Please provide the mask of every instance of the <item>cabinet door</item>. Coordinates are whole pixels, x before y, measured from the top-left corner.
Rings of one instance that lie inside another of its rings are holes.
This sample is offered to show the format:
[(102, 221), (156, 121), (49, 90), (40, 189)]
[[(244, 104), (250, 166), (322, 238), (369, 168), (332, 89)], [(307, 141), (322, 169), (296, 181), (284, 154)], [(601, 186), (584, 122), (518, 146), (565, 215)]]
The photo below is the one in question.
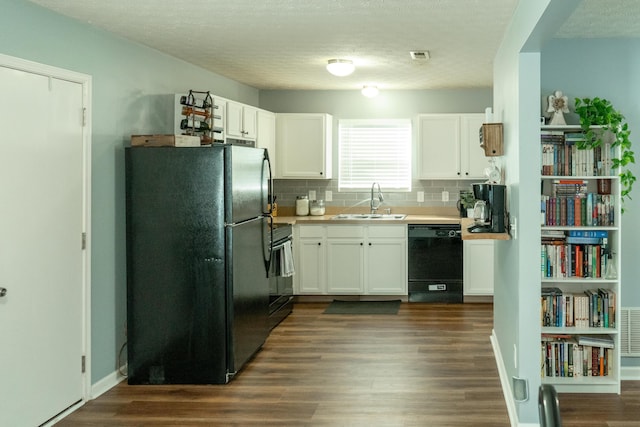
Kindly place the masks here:
[(363, 269), (364, 255), (364, 242), (360, 239), (331, 239), (327, 241), (327, 288), (329, 294), (362, 294), (364, 290)]
[(459, 115), (447, 114), (441, 115), (421, 115), (418, 117), (419, 125), (420, 169), (420, 178), (424, 179), (445, 178), (461, 178), (460, 159), (460, 119)]
[(225, 130), (228, 137), (243, 138), (243, 130), (242, 126), (243, 118), (243, 105), (235, 102), (229, 101), (227, 102), (226, 117), (227, 121)]
[(463, 243), (463, 281), (464, 295), (487, 295), (492, 296), (494, 288), (494, 241), (490, 240), (465, 240)]
[(298, 265), (296, 272), (300, 294), (322, 294), (326, 293), (325, 278), (325, 272), (326, 268), (324, 240), (319, 238), (301, 238), (298, 242)]
[(330, 179), (332, 174), (331, 167), (331, 116), (324, 114), (277, 114), (276, 119), (276, 143), (281, 177), (287, 179)]
[(380, 295), (388, 294), (397, 295), (407, 295), (407, 265), (406, 252), (407, 250), (406, 239), (371, 239), (366, 245), (365, 277), (367, 294)]
[(244, 137), (248, 139), (257, 139), (257, 115), (258, 111), (256, 108), (244, 105), (243, 107), (242, 120), (242, 130)]
[(279, 178), (276, 157), (275, 132), (275, 114), (264, 110), (258, 110), (257, 115), (257, 130), (256, 141), (257, 147), (267, 149), (269, 156), (273, 178)]
[(484, 171), (489, 165), (489, 158), (484, 155), (484, 149), (480, 147), (479, 136), (479, 130), (484, 121), (484, 114), (467, 114), (461, 116), (461, 137), (460, 142), (461, 158), (461, 178), (479, 178), (484, 179), (485, 175)]

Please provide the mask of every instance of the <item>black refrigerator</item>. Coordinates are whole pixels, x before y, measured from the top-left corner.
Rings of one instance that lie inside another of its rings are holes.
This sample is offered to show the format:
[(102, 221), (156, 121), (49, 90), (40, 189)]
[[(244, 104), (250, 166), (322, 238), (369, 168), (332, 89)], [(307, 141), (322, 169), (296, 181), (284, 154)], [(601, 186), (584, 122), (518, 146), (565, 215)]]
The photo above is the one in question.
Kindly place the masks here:
[(215, 145), (208, 147), (127, 147), (125, 151), (127, 252), (127, 351), (129, 384), (226, 384), (260, 348), (268, 335), (269, 287), (267, 273), (270, 255), (269, 220), (267, 205), (271, 176), (267, 151), (263, 149), (226, 145)]

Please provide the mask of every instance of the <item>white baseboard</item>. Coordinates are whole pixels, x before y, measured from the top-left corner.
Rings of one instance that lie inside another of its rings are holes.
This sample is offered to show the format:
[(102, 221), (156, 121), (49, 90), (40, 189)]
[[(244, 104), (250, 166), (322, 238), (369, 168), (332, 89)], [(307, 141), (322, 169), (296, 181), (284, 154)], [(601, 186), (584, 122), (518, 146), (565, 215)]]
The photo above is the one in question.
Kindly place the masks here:
[(490, 337), (499, 375), (503, 393), (509, 417), (512, 427), (518, 427), (518, 419), (516, 405), (511, 388), (511, 384), (508, 378), (505, 366), (502, 357), (497, 337), (493, 329)]
[(501, 354), (497, 337), (493, 329), (490, 338), (492, 345), (504, 397), (510, 421), (512, 427), (540, 427), (540, 423), (523, 423), (519, 422), (515, 399), (514, 399), (511, 386)]
[(621, 374), (621, 380), (627, 380), (632, 381), (630, 380), (636, 381), (640, 380), (640, 367), (626, 367), (622, 366), (620, 374)]
[[(127, 378), (119, 373), (118, 369), (110, 374), (93, 384), (91, 388), (91, 394), (90, 399), (95, 399), (115, 386)], [(124, 372), (126, 372), (126, 364), (123, 368)]]

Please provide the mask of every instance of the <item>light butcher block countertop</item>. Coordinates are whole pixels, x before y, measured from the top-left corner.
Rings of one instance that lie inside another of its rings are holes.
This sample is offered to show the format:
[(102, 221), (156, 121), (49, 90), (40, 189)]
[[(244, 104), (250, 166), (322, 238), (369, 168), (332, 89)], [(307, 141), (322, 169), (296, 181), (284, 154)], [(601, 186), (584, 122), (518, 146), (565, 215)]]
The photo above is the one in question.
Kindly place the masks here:
[(460, 224), (460, 216), (432, 215), (427, 214), (421, 215), (408, 215), (403, 219), (340, 219), (336, 220), (332, 219), (336, 214), (331, 215), (315, 216), (280, 216), (274, 217), (274, 223), (279, 224), (283, 223), (294, 224), (325, 224), (361, 224), (363, 225), (376, 224)]
[[(318, 216), (293, 216), (294, 210), (285, 208), (281, 210), (284, 215), (279, 215), (274, 218), (274, 223), (279, 224), (290, 224), (295, 225), (306, 224), (310, 225), (315, 224), (328, 225), (347, 224), (351, 225), (390, 224), (442, 224), (446, 225), (453, 224), (461, 224), (462, 240), (510, 240), (510, 235), (506, 233), (468, 233), (467, 228), (473, 224), (473, 220), (469, 218), (460, 218), (457, 210), (448, 208), (394, 208), (392, 214), (406, 214), (405, 219), (333, 219), (337, 214), (346, 213), (335, 208), (329, 209), (326, 215)], [(364, 212), (353, 212), (349, 211), (348, 213), (366, 213)]]

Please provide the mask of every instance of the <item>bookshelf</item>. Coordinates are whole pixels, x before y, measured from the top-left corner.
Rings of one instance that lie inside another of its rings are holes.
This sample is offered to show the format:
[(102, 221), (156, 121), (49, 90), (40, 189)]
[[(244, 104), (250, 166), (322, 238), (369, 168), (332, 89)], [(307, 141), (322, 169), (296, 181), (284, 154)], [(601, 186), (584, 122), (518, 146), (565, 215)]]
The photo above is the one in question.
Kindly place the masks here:
[(599, 148), (587, 150), (578, 149), (580, 138), (584, 137), (579, 126), (541, 126), (540, 209), (541, 213), (540, 300), (540, 350), (541, 382), (554, 385), (558, 392), (583, 393), (620, 393), (619, 315), (620, 311), (620, 238), (621, 234), (620, 179), (611, 168), (611, 157), (617, 153), (608, 140)]

